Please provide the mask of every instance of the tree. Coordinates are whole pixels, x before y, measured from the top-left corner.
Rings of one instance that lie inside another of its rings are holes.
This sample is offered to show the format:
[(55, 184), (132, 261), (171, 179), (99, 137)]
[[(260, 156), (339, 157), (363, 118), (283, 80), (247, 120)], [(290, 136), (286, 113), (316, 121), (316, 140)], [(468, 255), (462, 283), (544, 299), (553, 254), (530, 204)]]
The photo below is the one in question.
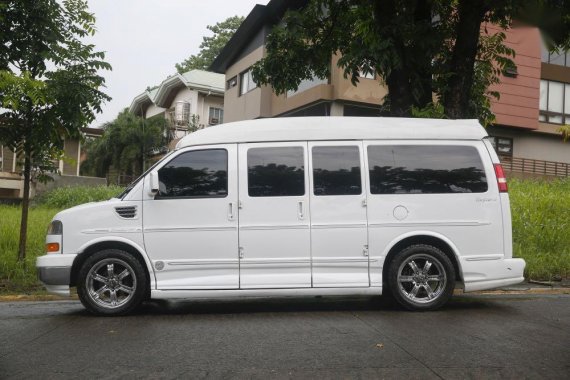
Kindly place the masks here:
[(199, 45), (200, 50), (197, 55), (192, 55), (182, 62), (175, 65), (178, 72), (181, 73), (196, 69), (203, 70), (207, 70), (208, 68), (239, 27), (245, 18), (237, 15), (228, 18), (224, 21), (220, 22), (213, 26), (208, 25), (207, 29), (213, 33), (213, 36), (207, 37), (203, 37), (203, 42)]
[(104, 61), (104, 53), (95, 51), (94, 45), (85, 43), (84, 39), (94, 34), (95, 18), (87, 9), (86, 1), (79, 0), (45, 0), (41, 1), (27, 0), (8, 0), (0, 4), (0, 142), (15, 152), (23, 161), (24, 192), (23, 196), (18, 261), (25, 260), (30, 183), (34, 174), (40, 180), (46, 180), (46, 173), (57, 171), (52, 162), (62, 155), (63, 139), (70, 137), (80, 137), (80, 130), (94, 120), (96, 112), (101, 112), (101, 103), (111, 99), (100, 90), (104, 85), (104, 78), (98, 74), (98, 70), (110, 70), (111, 66)]
[[(562, 25), (568, 14), (566, 1), (468, 0), (449, 1), (441, 0), (344, 0), (309, 0), (303, 8), (289, 10), (280, 24), (274, 27), (267, 40), (265, 57), (254, 66), (253, 75), (257, 84), (270, 84), (278, 94), (296, 89), (300, 82), (314, 77), (325, 78), (330, 74), (331, 54), (340, 55), (338, 65), (356, 86), (361, 71), (378, 73), (388, 89), (382, 113), (394, 116), (410, 116), (419, 110), (425, 114), (440, 114), (452, 118), (480, 117), (485, 124), (493, 120), (489, 98), (499, 94), (487, 92), (489, 85), (498, 82), (500, 73), (513, 64), (511, 58), (515, 52), (504, 44), (505, 34), (480, 33), (484, 23), (492, 23), (504, 28), (511, 26), (513, 16), (529, 14), (530, 2), (541, 12), (549, 7), (559, 9), (556, 25)], [(568, 39), (568, 28), (550, 28), (556, 31), (556, 40)], [(434, 95), (438, 104), (433, 104)]]
[(111, 167), (123, 175), (138, 176), (143, 172), (143, 160), (147, 168), (149, 152), (163, 149), (167, 143), (167, 122), (163, 117), (159, 116), (145, 120), (130, 113), (125, 109), (118, 115), (116, 119), (103, 125), (104, 132), (102, 137), (91, 141), (86, 146), (87, 158), (80, 167), (83, 174), (104, 177)]

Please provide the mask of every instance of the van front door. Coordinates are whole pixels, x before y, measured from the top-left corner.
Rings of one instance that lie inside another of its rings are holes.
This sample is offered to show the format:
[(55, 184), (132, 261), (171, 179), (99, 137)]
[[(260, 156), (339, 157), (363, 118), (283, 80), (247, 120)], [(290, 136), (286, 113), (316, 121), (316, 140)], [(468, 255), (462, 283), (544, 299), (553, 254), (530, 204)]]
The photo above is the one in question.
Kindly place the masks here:
[(306, 143), (302, 142), (284, 143), (239, 144), (239, 194), (240, 202), (239, 229), (240, 261), (240, 288), (278, 288), (311, 287), (310, 234), (310, 225)]
[(312, 189), (310, 196), (312, 269), (313, 287), (369, 287), (369, 269), (365, 180), (362, 171), (364, 161), (361, 142), (309, 142), (310, 158), (310, 166)]
[(155, 270), (157, 289), (161, 290), (190, 289), (237, 289), (239, 285), (238, 234), (237, 199), (237, 145), (228, 144), (193, 148), (177, 154), (158, 170), (159, 193), (143, 201), (143, 222), (145, 247)]

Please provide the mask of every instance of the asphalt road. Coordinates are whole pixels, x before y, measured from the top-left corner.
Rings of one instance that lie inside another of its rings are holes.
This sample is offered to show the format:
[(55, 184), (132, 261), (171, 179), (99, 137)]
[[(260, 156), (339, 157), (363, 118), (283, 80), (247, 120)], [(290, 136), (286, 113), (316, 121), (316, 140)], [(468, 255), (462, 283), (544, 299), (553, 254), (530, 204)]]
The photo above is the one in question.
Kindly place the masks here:
[(147, 303), (136, 315), (119, 318), (103, 318), (90, 316), (77, 301), (33, 302), (0, 302), (0, 379), (97, 378), (310, 378), (317, 379), (340, 378), (444, 378), (448, 379), (481, 378), (509, 379), (534, 378), (564, 379), (570, 377), (570, 295), (510, 296), (456, 296), (447, 308), (438, 312), (414, 313), (403, 311), (387, 301), (376, 298), (311, 298), (305, 299), (202, 301), (167, 303)]

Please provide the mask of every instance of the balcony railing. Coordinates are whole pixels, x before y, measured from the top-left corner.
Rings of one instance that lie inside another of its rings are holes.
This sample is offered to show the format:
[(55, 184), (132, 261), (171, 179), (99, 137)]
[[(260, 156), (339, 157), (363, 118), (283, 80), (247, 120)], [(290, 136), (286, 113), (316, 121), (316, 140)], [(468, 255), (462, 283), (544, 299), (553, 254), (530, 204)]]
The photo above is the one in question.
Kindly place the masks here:
[(564, 177), (570, 176), (570, 164), (561, 162), (547, 161), (515, 157), (507, 156), (499, 156), (504, 169), (514, 172), (538, 174), (551, 176)]

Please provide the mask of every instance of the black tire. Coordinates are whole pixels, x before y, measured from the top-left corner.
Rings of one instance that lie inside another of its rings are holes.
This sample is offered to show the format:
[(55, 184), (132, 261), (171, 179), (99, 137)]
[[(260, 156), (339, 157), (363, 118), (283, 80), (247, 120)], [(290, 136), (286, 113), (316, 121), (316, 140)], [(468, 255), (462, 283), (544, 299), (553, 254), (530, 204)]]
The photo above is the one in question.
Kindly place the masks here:
[(430, 245), (419, 244), (410, 246), (399, 252), (389, 264), (388, 273), (388, 286), (392, 296), (398, 303), (407, 309), (415, 311), (424, 311), (438, 309), (447, 303), (452, 295), (455, 285), (455, 272), (454, 267), (447, 255), (439, 249)]
[(147, 294), (148, 282), (144, 268), (138, 260), (127, 252), (116, 249), (107, 249), (92, 254), (83, 264), (78, 274), (77, 291), (80, 300), (86, 309), (94, 314), (104, 316), (115, 316), (128, 314), (138, 307)]

